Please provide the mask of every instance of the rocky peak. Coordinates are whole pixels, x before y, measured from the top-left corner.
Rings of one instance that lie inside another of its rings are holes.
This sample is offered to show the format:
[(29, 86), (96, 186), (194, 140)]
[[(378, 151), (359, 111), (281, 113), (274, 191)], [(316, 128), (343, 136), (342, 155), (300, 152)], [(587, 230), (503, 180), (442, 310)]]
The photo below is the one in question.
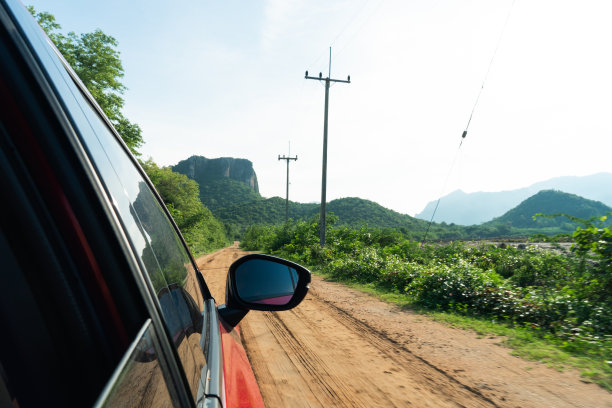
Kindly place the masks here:
[(211, 159), (194, 155), (172, 167), (173, 170), (186, 175), (190, 178), (199, 182), (225, 178), (229, 178), (238, 181), (247, 185), (257, 193), (259, 193), (257, 177), (253, 167), (252, 162), (246, 159), (240, 159), (227, 157)]

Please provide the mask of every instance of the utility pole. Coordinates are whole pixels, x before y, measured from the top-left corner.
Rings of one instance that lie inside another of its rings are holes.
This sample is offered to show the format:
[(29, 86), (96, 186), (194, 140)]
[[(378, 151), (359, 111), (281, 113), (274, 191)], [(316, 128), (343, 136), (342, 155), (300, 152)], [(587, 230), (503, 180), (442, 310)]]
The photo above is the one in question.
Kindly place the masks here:
[(286, 162), (287, 171), (286, 188), (286, 212), (285, 210), (286, 216), (286, 223), (288, 222), (289, 216), (288, 218), (289, 196), (289, 163), (292, 159), (293, 160), (297, 161), (297, 155), (294, 157), (290, 157), (290, 143), (289, 146), (289, 156), (287, 156), (283, 155), (282, 158), (279, 154), (278, 159), (279, 160), (285, 160)]
[(330, 83), (333, 82), (350, 83), (350, 74), (347, 78), (347, 80), (331, 79), (331, 46), (330, 48), (328, 77), (324, 78), (320, 72), (318, 77), (313, 77), (308, 75), (308, 71), (305, 72), (305, 78), (320, 81), (325, 81), (325, 100), (324, 123), (323, 151), (322, 170), (322, 184), (321, 203), (320, 226), (320, 244), (322, 248), (325, 244), (326, 209), (326, 189), (327, 167), (327, 151), (328, 129), (328, 117), (329, 95)]

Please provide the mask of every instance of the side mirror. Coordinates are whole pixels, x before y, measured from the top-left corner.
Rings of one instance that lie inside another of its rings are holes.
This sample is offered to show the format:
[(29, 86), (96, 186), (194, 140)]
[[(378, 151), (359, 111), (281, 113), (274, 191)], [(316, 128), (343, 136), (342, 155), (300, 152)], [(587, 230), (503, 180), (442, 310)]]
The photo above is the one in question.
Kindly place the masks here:
[(276, 257), (260, 254), (250, 254), (239, 259), (231, 265), (227, 276), (226, 291), (226, 304), (218, 307), (219, 313), (225, 322), (234, 327), (251, 310), (274, 311), (288, 310), (298, 305), (304, 298), (308, 290), (311, 279), (310, 272), (305, 268), (295, 263)]

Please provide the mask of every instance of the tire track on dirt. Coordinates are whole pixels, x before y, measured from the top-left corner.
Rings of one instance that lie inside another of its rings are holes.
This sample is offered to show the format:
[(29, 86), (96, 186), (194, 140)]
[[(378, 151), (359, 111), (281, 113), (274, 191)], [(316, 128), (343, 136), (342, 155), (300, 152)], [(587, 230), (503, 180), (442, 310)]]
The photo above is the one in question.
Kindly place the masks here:
[[(266, 354), (267, 360), (255, 361), (254, 370), (258, 380), (279, 365), (292, 364), (292, 369), (299, 374), (302, 383), (308, 387), (312, 401), (299, 406), (329, 406), (350, 407), (373, 406), (398, 407), (410, 406), (425, 407), (496, 407), (493, 402), (444, 373), (432, 367), (378, 333), (370, 327), (355, 320), (313, 296), (309, 296), (305, 301), (305, 305), (288, 312), (259, 314), (245, 320), (241, 327), (246, 328), (244, 339), (250, 354), (259, 342), (257, 332), (261, 333), (265, 330), (271, 333), (277, 346), (275, 354)], [(282, 396), (274, 405), (266, 398), (279, 385), (265, 380), (260, 385), (264, 399), (269, 406), (296, 406), (294, 401), (284, 400)], [(259, 365), (267, 366), (270, 359), (275, 360), (270, 368)], [(280, 349), (284, 357), (278, 356)]]
[[(358, 319), (352, 316), (346, 311), (335, 305), (322, 301), (323, 305), (331, 310), (335, 311), (340, 316), (340, 320), (346, 323), (347, 327), (353, 326), (369, 338), (371, 344), (376, 347), (382, 352), (391, 358), (396, 358), (404, 361), (406, 365), (414, 365), (414, 359), (439, 373), (452, 382), (463, 388), (494, 407), (499, 407), (496, 403), (484, 395), (478, 390), (470, 386), (463, 383), (447, 372), (421, 357), (415, 354), (405, 346), (399, 343), (385, 334), (372, 327), (365, 322)], [(423, 378), (431, 381), (435, 381), (425, 374)], [(402, 352), (409, 353), (410, 357), (403, 355)], [(315, 292), (312, 296), (316, 296)]]
[[(268, 313), (265, 317), (273, 331), (273, 333), (285, 351), (296, 367), (302, 367), (299, 371), (303, 378), (309, 383), (317, 385), (311, 388), (311, 390), (321, 404), (326, 405), (331, 402), (336, 406), (357, 406), (358, 402), (354, 400), (350, 390), (346, 387), (344, 383), (335, 376), (326, 363), (303, 342), (296, 338), (277, 313)], [(319, 392), (323, 390), (323, 395)]]

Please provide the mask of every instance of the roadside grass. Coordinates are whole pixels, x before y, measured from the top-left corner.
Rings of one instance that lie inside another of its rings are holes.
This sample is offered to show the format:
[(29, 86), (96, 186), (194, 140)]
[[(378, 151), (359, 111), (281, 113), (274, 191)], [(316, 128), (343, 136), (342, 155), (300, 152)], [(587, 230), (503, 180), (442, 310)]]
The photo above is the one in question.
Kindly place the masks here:
[(327, 280), (342, 283), (352, 288), (374, 296), (382, 300), (427, 316), (434, 320), (449, 326), (473, 331), (482, 336), (494, 335), (504, 338), (502, 344), (511, 349), (513, 354), (526, 360), (540, 362), (560, 371), (568, 369), (574, 369), (580, 372), (582, 382), (595, 383), (612, 393), (612, 345), (612, 339), (607, 340), (607, 346), (591, 346), (586, 342), (578, 344), (566, 342), (531, 327), (519, 327), (485, 318), (465, 315), (460, 310), (453, 312), (444, 312), (422, 308), (414, 303), (409, 295), (392, 292), (373, 283), (363, 284), (337, 278), (317, 270), (312, 271)]

